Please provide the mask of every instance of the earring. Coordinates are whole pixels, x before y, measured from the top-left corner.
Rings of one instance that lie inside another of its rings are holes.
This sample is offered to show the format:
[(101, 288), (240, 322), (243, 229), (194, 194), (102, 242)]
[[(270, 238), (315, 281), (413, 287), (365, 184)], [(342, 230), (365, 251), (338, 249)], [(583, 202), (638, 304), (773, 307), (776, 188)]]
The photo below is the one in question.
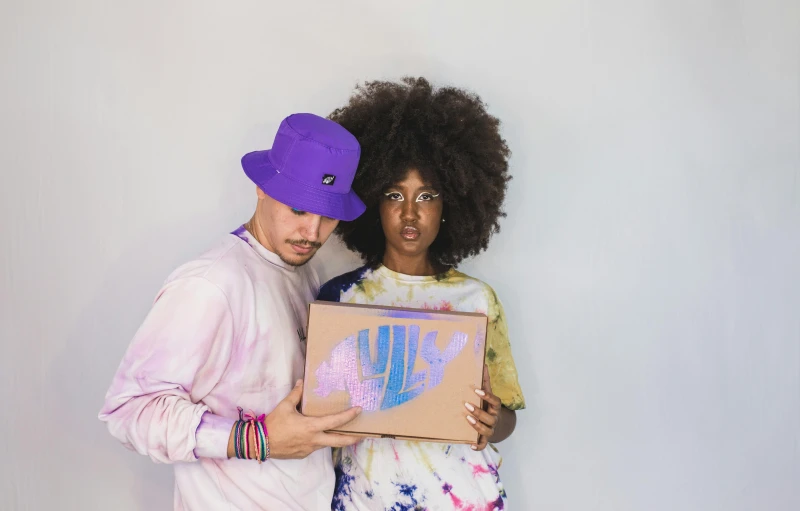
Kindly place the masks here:
[(445, 223), (445, 219), (443, 217), (441, 221), (443, 223)]

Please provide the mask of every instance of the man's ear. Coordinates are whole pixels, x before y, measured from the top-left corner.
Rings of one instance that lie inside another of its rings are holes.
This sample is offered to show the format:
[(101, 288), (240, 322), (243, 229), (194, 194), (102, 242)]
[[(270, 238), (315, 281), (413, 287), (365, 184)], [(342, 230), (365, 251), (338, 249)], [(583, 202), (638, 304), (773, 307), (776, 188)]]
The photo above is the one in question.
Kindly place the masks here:
[(257, 195), (259, 200), (260, 200), (264, 199), (266, 195), (264, 191), (259, 187), (257, 185)]

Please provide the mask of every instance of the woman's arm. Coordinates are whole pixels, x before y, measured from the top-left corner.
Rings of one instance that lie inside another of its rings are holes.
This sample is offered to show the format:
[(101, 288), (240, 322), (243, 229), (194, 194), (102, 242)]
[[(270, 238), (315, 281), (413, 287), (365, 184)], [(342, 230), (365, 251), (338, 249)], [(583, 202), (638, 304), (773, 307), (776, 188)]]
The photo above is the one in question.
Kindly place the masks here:
[(489, 442), (494, 443), (498, 443), (508, 438), (514, 432), (516, 424), (516, 412), (507, 408), (502, 406), (496, 423), (494, 429), (494, 434), (489, 438)]

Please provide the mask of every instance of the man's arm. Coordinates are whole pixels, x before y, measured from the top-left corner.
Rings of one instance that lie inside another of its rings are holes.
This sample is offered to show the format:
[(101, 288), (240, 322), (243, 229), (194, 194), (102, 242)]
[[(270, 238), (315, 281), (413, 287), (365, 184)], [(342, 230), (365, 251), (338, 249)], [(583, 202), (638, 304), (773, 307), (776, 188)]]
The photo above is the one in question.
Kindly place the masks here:
[(201, 422), (212, 425), (204, 428), (212, 444), (205, 447), (213, 457), (226, 457), (227, 435), (219, 436), (219, 429), (231, 429), (224, 424), (228, 419), (211, 415), (207, 407), (192, 400), (192, 396), (205, 396), (219, 380), (226, 366), (233, 337), (233, 319), (226, 297), (218, 287), (203, 278), (191, 277), (172, 282), (163, 289), (144, 322), (134, 337), (112, 382), (99, 418), (107, 423), (110, 433), (128, 447), (161, 463), (195, 460), (196, 433)]
[[(202, 278), (187, 278), (168, 286), (159, 296), (143, 324), (135, 336), (115, 376), (99, 418), (107, 423), (111, 433), (125, 445), (162, 463), (194, 461), (198, 458), (233, 458), (232, 442), (235, 420), (212, 414), (207, 406), (194, 402), (208, 393), (220, 379), (229, 359), (234, 335), (232, 314), (225, 295), (216, 286)], [(350, 445), (358, 441), (358, 437), (325, 433), (351, 421), (361, 412), (358, 408), (323, 417), (304, 417), (296, 408), (302, 396), (302, 382), (267, 416), (271, 458), (304, 458), (319, 448)]]

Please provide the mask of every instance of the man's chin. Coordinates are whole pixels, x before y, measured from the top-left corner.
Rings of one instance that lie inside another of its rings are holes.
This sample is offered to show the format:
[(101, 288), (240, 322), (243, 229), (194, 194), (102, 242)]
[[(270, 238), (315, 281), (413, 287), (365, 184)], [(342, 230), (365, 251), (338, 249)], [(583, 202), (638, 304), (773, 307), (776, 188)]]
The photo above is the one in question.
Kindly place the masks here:
[(280, 259), (285, 263), (291, 266), (297, 267), (301, 267), (307, 263), (313, 258), (317, 251), (315, 250), (306, 255), (300, 255), (295, 253), (291, 253), (279, 254)]

